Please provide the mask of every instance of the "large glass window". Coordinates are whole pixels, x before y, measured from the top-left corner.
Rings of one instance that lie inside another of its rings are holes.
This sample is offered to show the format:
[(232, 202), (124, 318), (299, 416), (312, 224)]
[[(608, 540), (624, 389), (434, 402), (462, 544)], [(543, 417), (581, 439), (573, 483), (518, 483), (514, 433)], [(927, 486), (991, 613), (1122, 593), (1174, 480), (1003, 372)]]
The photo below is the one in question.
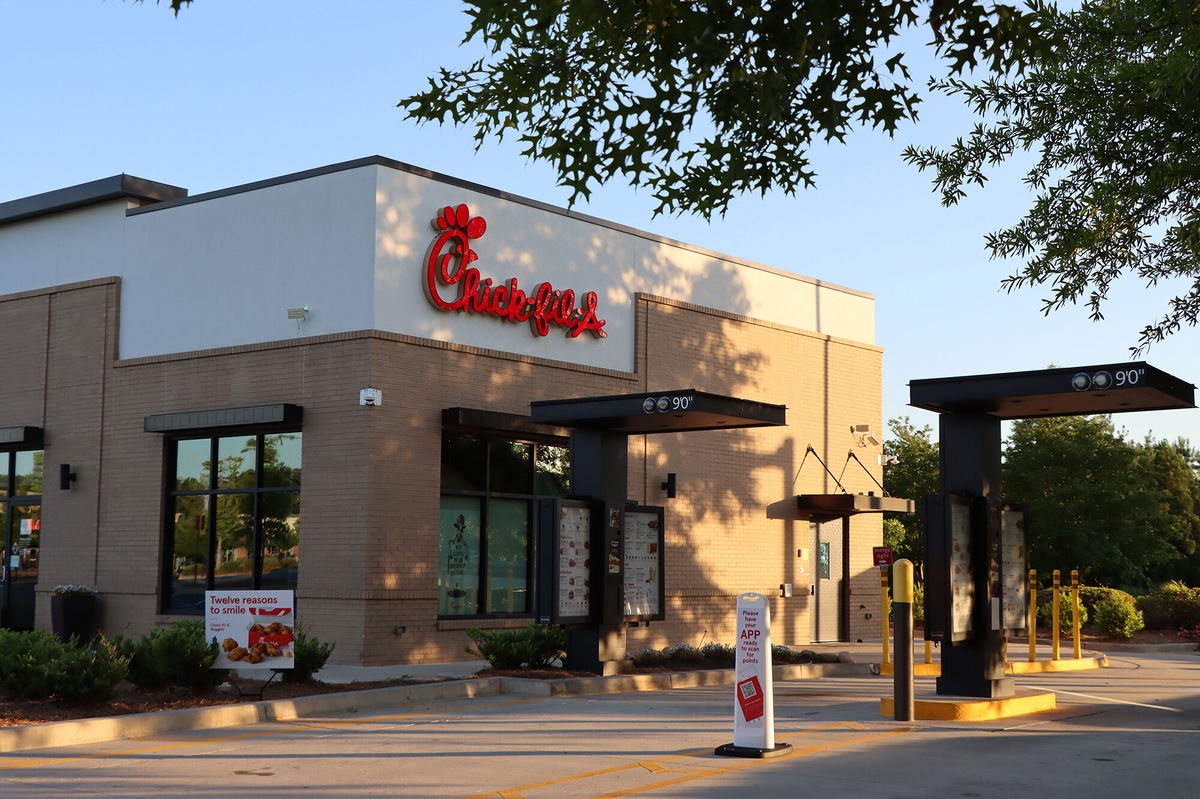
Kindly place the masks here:
[(443, 617), (525, 615), (531, 613), (533, 500), (538, 497), (565, 496), (569, 485), (569, 449), (559, 444), (492, 437), (474, 433), (446, 432), (442, 444), (442, 498), (441, 503), (438, 612)]
[(171, 442), (171, 474), (169, 479), (167, 536), (163, 608), (168, 613), (201, 614), (205, 590), (295, 589), (299, 555), (301, 462), (301, 433), (290, 432), (179, 439)]

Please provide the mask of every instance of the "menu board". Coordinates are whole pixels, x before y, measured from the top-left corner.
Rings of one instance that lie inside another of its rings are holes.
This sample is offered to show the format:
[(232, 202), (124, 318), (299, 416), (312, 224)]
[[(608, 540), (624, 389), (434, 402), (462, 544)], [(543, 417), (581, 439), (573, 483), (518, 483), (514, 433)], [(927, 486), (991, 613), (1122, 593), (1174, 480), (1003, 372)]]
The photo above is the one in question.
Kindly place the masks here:
[(664, 510), (660, 507), (634, 507), (625, 509), (623, 529), (624, 544), (623, 565), (624, 590), (623, 595), (623, 614), (627, 620), (660, 620), (664, 618), (663, 607), (662, 555), (664, 542), (663, 529)]
[(1001, 537), (1002, 561), (1002, 624), (1004, 630), (1024, 630), (1027, 626), (1027, 564), (1025, 540), (1025, 514), (1022, 509), (1007, 507), (1002, 512)]
[(971, 535), (971, 505), (954, 503), (950, 507), (950, 564), (951, 634), (963, 634), (972, 632), (975, 588), (972, 566)]
[(558, 531), (558, 592), (557, 613), (559, 617), (571, 617), (588, 616), (590, 611), (591, 555), (591, 510), (586, 506), (560, 504), (559, 508)]

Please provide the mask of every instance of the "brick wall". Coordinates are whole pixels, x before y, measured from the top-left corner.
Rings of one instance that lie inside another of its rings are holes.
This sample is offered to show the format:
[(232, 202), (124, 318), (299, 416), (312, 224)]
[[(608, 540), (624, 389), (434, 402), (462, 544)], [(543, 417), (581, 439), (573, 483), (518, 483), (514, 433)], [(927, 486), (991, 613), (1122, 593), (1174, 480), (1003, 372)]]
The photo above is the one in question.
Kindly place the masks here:
[[(812, 446), (851, 492), (876, 490), (875, 483), (846, 454), (854, 448), (878, 479), (877, 448), (858, 449), (849, 425), (865, 422), (882, 429), (880, 349), (661, 298), (639, 296), (636, 372), (621, 373), (372, 331), (116, 362), (118, 280), (112, 279), (0, 298), (0, 367), (23, 378), (0, 383), (0, 426), (23, 424), (46, 427), (47, 479), (38, 626), (49, 626), (47, 592), (57, 582), (87, 582), (102, 589), (106, 631), (139, 633), (175, 619), (158, 613), (163, 531), (163, 436), (141, 430), (148, 414), (291, 402), (305, 408), (299, 601), (302, 623), (317, 637), (337, 643), (333, 662), (375, 664), (463, 659), (466, 626), (523, 626), (523, 621), (468, 622), (436, 619), (441, 411), (453, 405), (526, 415), (533, 400), (689, 388), (789, 406), (787, 427), (630, 437), (629, 498), (666, 507), (666, 620), (629, 630), (629, 648), (732, 639), (734, 597), (745, 590), (771, 595), (776, 640), (795, 644), (810, 641), (812, 618), (807, 586), (811, 573), (808, 523), (767, 520), (766, 505), (797, 493), (833, 493), (837, 486), (805, 448)], [(881, 538), (879, 518), (857, 517), (850, 525), (850, 638), (877, 637), (878, 588), (870, 550)], [(70, 492), (57, 491), (57, 465), (70, 461), (80, 477)], [(370, 385), (384, 392), (380, 407), (358, 406), (358, 391)], [(668, 501), (659, 485), (669, 471), (678, 474), (679, 496)], [(780, 583), (794, 584), (795, 597), (778, 598)]]

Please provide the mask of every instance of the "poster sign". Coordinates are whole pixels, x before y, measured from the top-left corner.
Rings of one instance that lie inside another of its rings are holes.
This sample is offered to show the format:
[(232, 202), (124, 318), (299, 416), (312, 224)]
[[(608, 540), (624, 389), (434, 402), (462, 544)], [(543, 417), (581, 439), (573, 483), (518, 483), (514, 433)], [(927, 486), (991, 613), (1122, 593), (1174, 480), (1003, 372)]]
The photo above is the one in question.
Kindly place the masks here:
[(736, 607), (737, 623), (737, 636), (735, 670), (734, 747), (767, 750), (774, 749), (771, 646), (768, 597), (755, 593), (739, 594)]
[(585, 623), (593, 620), (593, 580), (602, 577), (606, 554), (596, 548), (593, 538), (593, 522), (597, 520), (592, 504), (586, 501), (566, 499), (543, 499), (538, 502), (538, 586), (535, 615), (541, 624)]
[(971, 505), (963, 503), (955, 503), (950, 506), (950, 615), (952, 635), (966, 637), (973, 630), (973, 614), (975, 594), (974, 573), (972, 566), (971, 527)]
[(874, 565), (878, 567), (883, 566), (889, 566), (893, 563), (894, 557), (893, 547), (889, 546), (875, 546), (873, 549), (873, 559)]
[(1001, 539), (1002, 561), (1001, 573), (1002, 591), (1002, 625), (1005, 630), (1020, 631), (1027, 627), (1027, 565), (1025, 518), (1025, 509), (1007, 505), (1001, 513)]
[(212, 668), (263, 669), (294, 669), (294, 644), (296, 621), (294, 592), (290, 590), (249, 591), (205, 591), (206, 640), (216, 639), (220, 650)]
[(664, 534), (663, 528), (664, 512), (663, 507), (630, 507), (625, 510), (623, 531), (624, 541), (623, 564), (623, 615), (627, 621), (663, 619), (663, 556)]

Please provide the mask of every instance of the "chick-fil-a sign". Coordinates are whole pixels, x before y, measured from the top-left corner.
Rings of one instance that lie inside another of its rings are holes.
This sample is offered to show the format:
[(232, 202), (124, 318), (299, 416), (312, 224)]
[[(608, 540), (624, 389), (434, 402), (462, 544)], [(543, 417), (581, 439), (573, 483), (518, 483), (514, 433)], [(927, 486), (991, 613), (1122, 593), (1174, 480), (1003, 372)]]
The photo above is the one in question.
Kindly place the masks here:
[(520, 287), (516, 276), (496, 286), (492, 279), (481, 277), (479, 270), (470, 265), (479, 258), (470, 241), (480, 239), (486, 231), (486, 222), (482, 216), (471, 217), (468, 206), (462, 203), (456, 207), (446, 206), (434, 221), (435, 228), (441, 231), (430, 252), (425, 273), (425, 290), (431, 303), (442, 310), (495, 316), (507, 322), (529, 322), (534, 335), (547, 336), (552, 325), (564, 328), (568, 337), (574, 338), (586, 331), (599, 338), (608, 337), (603, 326), (607, 323), (596, 315), (598, 297), (595, 291), (584, 292), (576, 308), (576, 293), (569, 289), (558, 291), (549, 281), (540, 283), (528, 294)]

